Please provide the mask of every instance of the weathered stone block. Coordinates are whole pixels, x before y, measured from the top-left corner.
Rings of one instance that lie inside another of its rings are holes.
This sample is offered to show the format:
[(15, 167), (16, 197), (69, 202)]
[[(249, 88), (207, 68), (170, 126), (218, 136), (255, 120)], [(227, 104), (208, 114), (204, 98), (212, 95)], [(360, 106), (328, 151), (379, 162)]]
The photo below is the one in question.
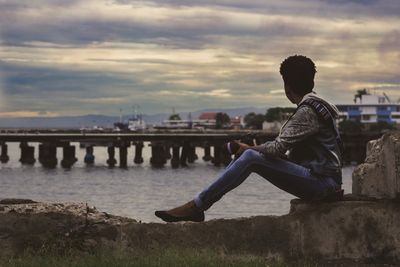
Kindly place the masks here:
[(353, 173), (353, 179), (352, 190), (353, 194), (361, 196), (373, 197), (379, 199), (392, 199), (400, 197), (400, 132), (384, 134), (380, 139), (371, 141), (367, 144), (367, 156), (365, 162), (356, 167)]

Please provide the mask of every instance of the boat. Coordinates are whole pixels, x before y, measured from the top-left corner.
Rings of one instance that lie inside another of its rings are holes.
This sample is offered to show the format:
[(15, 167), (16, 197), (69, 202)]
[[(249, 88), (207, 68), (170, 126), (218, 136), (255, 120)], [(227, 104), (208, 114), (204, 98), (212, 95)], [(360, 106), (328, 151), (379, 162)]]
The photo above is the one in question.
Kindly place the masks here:
[(142, 117), (142, 114), (138, 115), (137, 109), (138, 105), (134, 105), (133, 107), (134, 111), (133, 116), (129, 118), (127, 123), (123, 122), (122, 115), (122, 109), (120, 109), (120, 117), (119, 122), (115, 122), (113, 131), (117, 132), (126, 131), (130, 131), (134, 132), (141, 131), (145, 130), (147, 127), (145, 122)]
[(146, 129), (146, 124), (144, 120), (142, 119), (142, 115), (135, 115), (135, 116), (129, 119), (127, 127), (129, 131), (142, 131)]

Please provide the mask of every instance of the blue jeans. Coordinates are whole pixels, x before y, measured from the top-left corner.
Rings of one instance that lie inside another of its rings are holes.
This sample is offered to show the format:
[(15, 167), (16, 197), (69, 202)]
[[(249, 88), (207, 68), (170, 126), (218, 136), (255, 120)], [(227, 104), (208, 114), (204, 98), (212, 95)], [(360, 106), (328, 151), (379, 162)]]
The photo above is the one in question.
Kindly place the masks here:
[(194, 201), (197, 207), (203, 210), (207, 210), (225, 194), (238, 186), (253, 172), (258, 174), (279, 188), (302, 199), (317, 199), (322, 198), (340, 188), (336, 181), (330, 177), (318, 177), (312, 174), (309, 169), (286, 160), (278, 158), (267, 158), (259, 152), (254, 150), (248, 149), (237, 159), (232, 161), (224, 170), (217, 180), (195, 197)]

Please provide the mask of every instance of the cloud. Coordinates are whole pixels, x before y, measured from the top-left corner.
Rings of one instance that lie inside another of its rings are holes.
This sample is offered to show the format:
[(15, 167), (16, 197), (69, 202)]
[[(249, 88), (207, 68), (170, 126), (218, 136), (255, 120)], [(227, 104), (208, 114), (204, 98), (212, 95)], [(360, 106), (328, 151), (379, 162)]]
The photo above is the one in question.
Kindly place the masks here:
[(103, 104), (119, 104), (126, 103), (127, 101), (127, 99), (120, 97), (100, 97), (98, 98), (94, 98), (80, 99), (77, 101), (84, 103)]
[(388, 64), (397, 69), (400, 65), (400, 49), (399, 51), (400, 43), (400, 32), (399, 30), (395, 30), (385, 34), (382, 38), (381, 42), (379, 43), (378, 50), (380, 54), (381, 58), (381, 62), (384, 64)]
[(378, 0), (322, 0), (325, 2), (332, 5), (343, 4), (347, 4), (345, 5), (351, 4), (368, 5), (374, 4), (378, 2)]
[(0, 83), (0, 111), (7, 110), (7, 106), (6, 104), (5, 97), (3, 95), (3, 86), (1, 80)]
[[(208, 44), (211, 36), (242, 36), (257, 35), (273, 37), (309, 36), (316, 32), (329, 30), (324, 26), (335, 25), (335, 20), (357, 21), (357, 16), (364, 13), (354, 10), (347, 10), (353, 17), (340, 18), (336, 16), (347, 12), (339, 11), (335, 14), (336, 6), (322, 3), (318, 1), (310, 1), (300, 4), (295, 1), (283, 1), (279, 4), (263, 4), (260, 0), (250, 5), (245, 1), (221, 2), (220, 7), (216, 7), (212, 2), (187, 1), (153, 2), (140, 1), (110, 2), (87, 0), (88, 1), (75, 1), (67, 7), (57, 1), (42, 1), (38, 3), (14, 6), (6, 3), (0, 3), (1, 13), (0, 21), (2, 26), (3, 42), (22, 45), (28, 42), (44, 42), (75, 45), (90, 44), (94, 42), (108, 42), (112, 40), (127, 42), (133, 41), (137, 42), (167, 44), (175, 46), (201, 47)], [(324, 16), (320, 11), (328, 8), (331, 16)], [(255, 12), (256, 7), (263, 8), (265, 12)], [(380, 3), (379, 9), (386, 6)], [(359, 30), (366, 29), (361, 26)]]
[(106, 42), (112, 40), (117, 40), (127, 42), (132, 41), (168, 43), (175, 45), (187, 43), (191, 46), (205, 42), (204, 38), (211, 35), (223, 35), (234, 36), (252, 34), (262, 34), (299, 35), (308, 31), (306, 27), (301, 28), (294, 24), (288, 24), (282, 16), (247, 13), (239, 10), (216, 10), (209, 7), (194, 6), (181, 8), (156, 6), (137, 5), (133, 7), (126, 5), (108, 5), (99, 1), (88, 1), (77, 4), (73, 9), (55, 5), (31, 6), (3, 11), (1, 18), (3, 41), (7, 43), (24, 45), (29, 42), (45, 42), (61, 44), (90, 44), (94, 42)]
[(270, 90), (269, 93), (272, 94), (285, 94), (285, 91), (283, 89), (279, 89), (277, 90)]
[(185, 96), (196, 97), (201, 96), (214, 97), (219, 98), (223, 98), (232, 97), (232, 94), (231, 94), (229, 89), (212, 89), (214, 90), (204, 92), (198, 91), (175, 91), (163, 90), (159, 92), (159, 95), (166, 95)]
[(29, 117), (53, 117), (60, 116), (60, 114), (58, 113), (52, 112), (36, 111), (22, 110), (18, 110), (20, 111), (4, 112), (0, 112), (0, 117), (7, 118)]
[[(36, 0), (26, 2), (2, 0), (0, 4), (0, 74), (3, 78), (3, 110), (7, 112), (17, 112), (28, 107), (35, 112), (43, 110), (65, 114), (104, 113), (115, 113), (138, 102), (145, 113), (169, 112), (171, 105), (187, 111), (207, 107), (224, 107), (287, 105), (278, 66), (290, 54), (304, 54), (312, 58), (317, 64), (316, 90), (330, 100), (338, 103), (352, 98), (353, 91), (365, 87), (376, 87), (383, 84), (398, 84), (400, 34), (398, 30), (400, 23), (400, 5), (395, 0), (337, 1), (314, 0), (306, 1), (283, 0), (279, 1), (210, 0), (198, 1), (169, 0), (137, 1), (130, 0), (110, 1), (84, 0), (64, 1)], [(397, 87), (384, 88), (395, 96), (400, 97)]]

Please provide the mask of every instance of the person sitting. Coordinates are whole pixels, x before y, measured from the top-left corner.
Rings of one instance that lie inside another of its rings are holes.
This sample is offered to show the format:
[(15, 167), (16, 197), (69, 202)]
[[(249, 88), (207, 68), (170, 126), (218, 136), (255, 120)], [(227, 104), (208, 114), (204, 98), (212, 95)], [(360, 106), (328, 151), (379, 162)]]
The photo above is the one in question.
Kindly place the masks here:
[(342, 148), (340, 136), (336, 126), (336, 119), (338, 115), (338, 111), (336, 107), (317, 95), (314, 91), (314, 80), (316, 69), (314, 62), (307, 57), (300, 55), (295, 55), (287, 58), (281, 63), (280, 70), (283, 80), (286, 97), (291, 102), (297, 105), (297, 109), (283, 125), (277, 138), (260, 145), (252, 146), (238, 142), (239, 148), (236, 154), (237, 156), (223, 171), (219, 177), (192, 200), (181, 206), (169, 210), (155, 211), (156, 216), (167, 222), (190, 221), (199, 222), (204, 221), (204, 212), (227, 193), (241, 184), (251, 173), (255, 172), (279, 188), (301, 199), (314, 200), (337, 199), (344, 193), (341, 189), (342, 179)]

